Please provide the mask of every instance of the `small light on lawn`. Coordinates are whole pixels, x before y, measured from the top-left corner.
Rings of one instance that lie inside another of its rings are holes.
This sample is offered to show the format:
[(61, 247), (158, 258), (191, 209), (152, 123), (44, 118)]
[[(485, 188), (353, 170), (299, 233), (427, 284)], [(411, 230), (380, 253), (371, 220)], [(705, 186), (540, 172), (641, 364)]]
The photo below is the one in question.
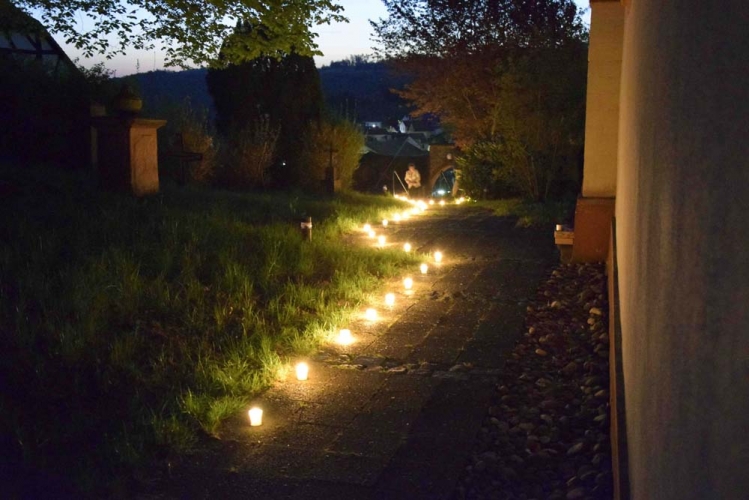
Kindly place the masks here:
[(416, 215), (417, 215), (421, 212), (420, 211), (418, 207), (415, 207), (411, 209), (411, 214)]
[(368, 237), (374, 239), (376, 236), (376, 234), (374, 230), (370, 229), (368, 232)]
[(371, 225), (369, 223), (365, 223), (363, 227), (363, 231), (368, 233), (369, 232), (372, 230)]
[(440, 200), (439, 205), (441, 206), (445, 206), (445, 202), (444, 200)]
[(373, 308), (367, 308), (365, 312), (365, 318), (369, 321), (375, 321), (379, 318), (378, 317), (377, 311)]
[(295, 369), (296, 373), (297, 380), (303, 381), (308, 380), (309, 366), (305, 362), (301, 362), (296, 365)]
[(404, 220), (408, 220), (410, 218), (410, 214), (408, 212), (404, 212), (402, 215), (402, 219)]
[(434, 205), (435, 203), (436, 202), (432, 199), (429, 200), (429, 205)]
[(385, 302), (387, 306), (391, 307), (394, 305), (395, 301), (395, 297), (394, 293), (387, 293), (385, 297)]
[(401, 215), (399, 214), (395, 214), (394, 217), (394, 221), (396, 222), (400, 222), (401, 220)]
[(427, 274), (428, 270), (428, 266), (426, 263), (422, 263), (420, 266), (420, 270), (422, 274)]
[(438, 251), (437, 250), (434, 254), (434, 258), (435, 262), (439, 263), (442, 261), (443, 257), (443, 256), (442, 252)]
[(262, 422), (263, 410), (256, 407), (251, 408), (248, 413), (249, 415), (250, 425), (254, 427), (255, 426), (261, 426)]
[(384, 235), (380, 235), (378, 238), (378, 244), (380, 247), (384, 247), (386, 242), (386, 238)]
[(382, 221), (382, 225), (383, 227), (387, 227), (389, 223), (390, 222), (386, 219), (383, 219)]
[(349, 329), (341, 329), (336, 340), (338, 344), (343, 345), (349, 345), (353, 343), (354, 339)]
[(410, 243), (405, 243), (403, 247), (405, 252), (410, 252), (412, 248)]
[(407, 290), (411, 290), (413, 286), (413, 279), (410, 277), (408, 277), (403, 280), (404, 288)]

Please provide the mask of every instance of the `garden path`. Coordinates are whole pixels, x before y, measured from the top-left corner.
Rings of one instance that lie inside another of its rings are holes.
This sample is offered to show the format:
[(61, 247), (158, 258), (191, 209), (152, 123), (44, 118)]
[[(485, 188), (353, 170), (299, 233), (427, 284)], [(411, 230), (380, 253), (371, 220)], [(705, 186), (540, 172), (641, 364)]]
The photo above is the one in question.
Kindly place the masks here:
[[(495, 376), (501, 372), (504, 359), (521, 335), (527, 300), (554, 261), (552, 232), (516, 228), (512, 218), (495, 216), (485, 209), (463, 205), (437, 208), (382, 230), (392, 246), (410, 242), (415, 250), (427, 254), (441, 250), (445, 259), (439, 266), (430, 261), (426, 276), (415, 270), (413, 291), (406, 295), (400, 282), (390, 282), (382, 291), (396, 291), (397, 301), (391, 309), (380, 303), (370, 305), (380, 312), (380, 320), (350, 326), (357, 342), (347, 347), (329, 346), (310, 361), (310, 379), (302, 383), (292, 378), (275, 385), (255, 402), (265, 410), (262, 427), (249, 427), (246, 413), (226, 423), (212, 448), (180, 464), (150, 498), (387, 499), (450, 498), (467, 461), (487, 410)], [(372, 244), (362, 235), (360, 244)]]

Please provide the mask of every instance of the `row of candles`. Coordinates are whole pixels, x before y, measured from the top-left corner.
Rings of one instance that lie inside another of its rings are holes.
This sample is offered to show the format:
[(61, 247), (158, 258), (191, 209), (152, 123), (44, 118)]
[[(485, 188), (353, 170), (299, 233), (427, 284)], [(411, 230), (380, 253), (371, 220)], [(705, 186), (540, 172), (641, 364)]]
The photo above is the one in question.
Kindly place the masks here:
[[(422, 213), (426, 210), (427, 203), (421, 201), (414, 201), (403, 197), (395, 196), (411, 203), (415, 206), (408, 212), (393, 215), (393, 221), (398, 222), (409, 219), (411, 215)], [(340, 345), (347, 346), (354, 343), (355, 339), (350, 329), (341, 329), (334, 341)], [(262, 425), (263, 411), (260, 407), (254, 407), (249, 410), (250, 425), (254, 427)], [(298, 381), (306, 381), (309, 377), (309, 365), (304, 362), (300, 362), (295, 365), (295, 374)], [(367, 223), (361, 228), (371, 238), (377, 238), (379, 247), (384, 247), (386, 239), (383, 235), (377, 236), (371, 225)], [(363, 317), (370, 322), (377, 321), (379, 317), (376, 308), (367, 308)], [(395, 294), (390, 292), (385, 295), (384, 303), (389, 309), (395, 305)], [(413, 278), (407, 276), (403, 281), (403, 286), (407, 293), (411, 291), (414, 283)], [(440, 264), (444, 258), (441, 251), (434, 251), (433, 258), (435, 263)], [(422, 275), (427, 275), (429, 267), (427, 263), (421, 263), (419, 268)], [(405, 252), (409, 252), (413, 249), (410, 243), (406, 243), (402, 246)], [(389, 219), (382, 219), (383, 228), (389, 227)], [(434, 200), (429, 200), (430, 205), (435, 204)], [(445, 202), (441, 200), (439, 204), (444, 206)]]

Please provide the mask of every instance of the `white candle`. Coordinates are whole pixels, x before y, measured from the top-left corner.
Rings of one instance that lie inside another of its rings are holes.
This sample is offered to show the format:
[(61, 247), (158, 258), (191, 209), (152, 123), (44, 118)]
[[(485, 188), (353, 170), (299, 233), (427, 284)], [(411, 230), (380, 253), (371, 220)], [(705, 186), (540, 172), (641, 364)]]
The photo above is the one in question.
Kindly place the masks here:
[(408, 277), (403, 280), (404, 287), (407, 291), (408, 290), (412, 289), (413, 285), (413, 279), (409, 277)]
[(403, 248), (405, 252), (410, 252), (412, 248), (410, 243), (405, 243)]
[(433, 199), (430, 199), (429, 201), (429, 205), (434, 205), (434, 203), (435, 203)]
[(426, 263), (422, 263), (420, 266), (420, 270), (422, 274), (427, 274), (428, 270), (428, 266)]
[(263, 410), (259, 408), (255, 407), (251, 409), (250, 408), (249, 412), (250, 425), (254, 427), (255, 426), (261, 426), (262, 422)]
[(440, 200), (439, 205), (441, 206), (445, 206), (445, 202), (444, 200)]
[(401, 218), (401, 215), (399, 214), (395, 214), (394, 217), (394, 221), (396, 222), (400, 222)]
[(374, 239), (376, 236), (376, 234), (374, 230), (370, 229), (368, 232), (368, 237)]
[(436, 251), (434, 254), (434, 258), (437, 263), (439, 263), (442, 261), (443, 255), (440, 251)]
[(377, 311), (373, 308), (368, 308), (365, 312), (365, 318), (369, 321), (376, 321), (378, 317)]
[(337, 338), (337, 342), (342, 345), (348, 345), (353, 344), (354, 340), (350, 330), (348, 329), (341, 329)]
[(365, 223), (363, 227), (363, 231), (369, 233), (371, 230), (372, 229), (370, 224), (369, 223)]
[(558, 224), (555, 226), (555, 230), (558, 231), (562, 231), (562, 225)]
[(382, 225), (383, 227), (387, 227), (389, 223), (390, 222), (386, 219), (383, 219), (382, 221)]
[(295, 369), (296, 373), (297, 380), (303, 381), (308, 380), (309, 367), (305, 362), (301, 362), (296, 365)]
[(378, 245), (381, 247), (385, 246), (386, 238), (384, 235), (380, 235), (378, 238)]
[(394, 305), (395, 301), (395, 297), (394, 293), (387, 293), (385, 297), (385, 302), (387, 306), (391, 307)]

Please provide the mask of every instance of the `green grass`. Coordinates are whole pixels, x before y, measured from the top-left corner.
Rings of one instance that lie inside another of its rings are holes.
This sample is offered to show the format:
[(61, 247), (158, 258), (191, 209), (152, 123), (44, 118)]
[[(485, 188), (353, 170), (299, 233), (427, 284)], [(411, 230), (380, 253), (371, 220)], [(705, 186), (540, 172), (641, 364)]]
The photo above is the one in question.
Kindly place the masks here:
[[(221, 421), (244, 407), (253, 396), (268, 386), (296, 354), (312, 352), (333, 328), (346, 322), (380, 282), (419, 260), (414, 255), (343, 244), (346, 232), (365, 221), (377, 221), (402, 205), (392, 199), (345, 193), (331, 200), (286, 193), (243, 194), (192, 189), (170, 190), (146, 199), (100, 193), (80, 178), (51, 171), (31, 171), (20, 174), (4, 170), (0, 174), (13, 193), (4, 199), (0, 222), (0, 378), (7, 386), (0, 397), (0, 442), (11, 443), (10, 457), (42, 469), (61, 469), (88, 491), (105, 491), (115, 477), (126, 476), (156, 457), (191, 450), (202, 433), (214, 434)], [(314, 225), (312, 242), (302, 240), (298, 222), (311, 215)]]
[(571, 221), (574, 210), (574, 200), (535, 202), (525, 200), (519, 198), (477, 201), (477, 205), (493, 210), (496, 216), (512, 216), (517, 217), (517, 227), (552, 227), (557, 224), (563, 224)]

